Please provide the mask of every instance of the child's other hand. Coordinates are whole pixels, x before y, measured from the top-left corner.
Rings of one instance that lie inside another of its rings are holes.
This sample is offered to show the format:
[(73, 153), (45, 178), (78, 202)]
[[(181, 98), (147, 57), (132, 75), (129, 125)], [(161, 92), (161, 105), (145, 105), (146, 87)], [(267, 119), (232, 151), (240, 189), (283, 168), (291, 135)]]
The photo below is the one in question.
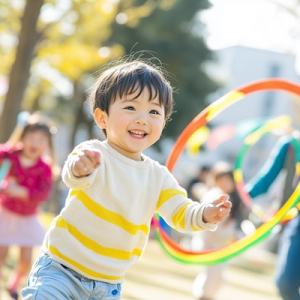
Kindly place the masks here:
[(215, 224), (222, 221), (229, 215), (232, 205), (232, 204), (229, 200), (229, 196), (226, 194), (220, 196), (215, 200), (209, 204), (207, 206), (204, 210), (203, 213), (203, 222), (213, 224)]
[(89, 175), (97, 168), (100, 166), (100, 161), (101, 155), (100, 151), (94, 150), (81, 150), (77, 155), (72, 164), (72, 171), (75, 177), (81, 177)]
[(21, 200), (27, 200), (28, 198), (29, 193), (27, 188), (18, 184), (16, 178), (12, 177), (10, 178), (9, 179), (7, 185), (4, 189), (6, 194), (11, 197), (15, 198), (19, 198)]

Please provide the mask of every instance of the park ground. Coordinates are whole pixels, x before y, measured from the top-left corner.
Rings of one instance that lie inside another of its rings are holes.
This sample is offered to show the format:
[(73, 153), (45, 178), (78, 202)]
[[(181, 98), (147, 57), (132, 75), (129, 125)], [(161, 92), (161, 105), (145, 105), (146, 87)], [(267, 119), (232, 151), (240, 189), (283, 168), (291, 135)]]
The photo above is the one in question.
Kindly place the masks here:
[[(126, 275), (122, 291), (122, 300), (195, 300), (191, 293), (193, 281), (198, 272), (204, 271), (204, 267), (200, 266), (188, 266), (177, 262), (169, 258), (160, 247), (156, 240), (150, 240), (143, 256), (140, 261), (133, 266)], [(240, 256), (230, 261), (229, 267), (226, 274), (226, 280), (218, 294), (217, 300), (279, 300), (281, 299), (277, 294), (273, 279), (274, 265), (277, 256), (258, 247), (255, 247), (248, 250)], [(5, 268), (4, 277), (7, 277), (14, 263), (17, 253), (15, 248), (10, 251), (10, 258)], [(5, 292), (2, 295), (1, 300), (11, 300)], [(35, 256), (39, 254), (39, 249), (35, 249)]]

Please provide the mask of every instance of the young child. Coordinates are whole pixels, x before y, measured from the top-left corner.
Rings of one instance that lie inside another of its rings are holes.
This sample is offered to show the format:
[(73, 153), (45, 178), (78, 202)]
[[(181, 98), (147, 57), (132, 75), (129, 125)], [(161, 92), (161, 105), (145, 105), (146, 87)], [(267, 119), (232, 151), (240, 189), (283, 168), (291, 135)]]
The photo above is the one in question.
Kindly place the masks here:
[(31, 258), (33, 246), (42, 244), (45, 232), (37, 217), (38, 207), (41, 203), (47, 199), (51, 188), (52, 182), (51, 161), (45, 159), (44, 155), (49, 149), (52, 154), (52, 136), (48, 122), (40, 114), (35, 113), (25, 120), (21, 118), (9, 142), (0, 146), (0, 167), (8, 163), (7, 174), (1, 182), (0, 201), (0, 271), (5, 262), (10, 245), (18, 245), (20, 248), (20, 256), (18, 264), (15, 270), (6, 285), (10, 294), (13, 299), (18, 299), (18, 291), (19, 285), (24, 275), (27, 275), (31, 265)]
[(231, 206), (227, 195), (218, 196), (211, 204), (201, 205), (186, 198), (186, 194), (168, 170), (142, 153), (146, 149), (159, 139), (166, 122), (171, 115), (173, 103), (172, 89), (159, 69), (142, 62), (134, 61), (118, 65), (107, 70), (101, 75), (95, 85), (90, 97), (95, 122), (104, 132), (107, 138), (104, 142), (93, 140), (84, 142), (74, 149), (65, 163), (62, 173), (63, 180), (70, 189), (65, 206), (55, 219), (46, 235), (42, 249), (43, 253), (34, 264), (28, 281), (28, 286), (21, 291), (24, 299), (58, 300), (67, 299), (121, 299), (121, 284), (128, 268), (140, 258), (146, 245), (152, 216), (156, 211), (173, 227), (181, 231), (188, 231), (209, 229), (214, 230), (218, 222), (223, 220), (228, 216)]
[[(204, 249), (217, 249), (228, 245), (237, 239), (238, 232), (237, 229), (237, 221), (236, 221), (241, 201), (238, 196), (236, 190), (231, 166), (225, 162), (221, 161), (216, 163), (212, 169), (208, 180), (210, 188), (201, 198), (202, 203), (206, 203), (219, 196), (225, 193), (230, 195), (232, 207), (228, 218), (219, 224), (217, 229), (213, 232), (206, 232), (194, 238), (201, 238), (203, 241), (203, 245)], [(227, 263), (206, 267), (206, 273), (202, 272), (195, 278), (193, 289), (193, 293), (196, 299), (201, 300), (213, 300), (218, 292), (223, 282), (224, 273)]]

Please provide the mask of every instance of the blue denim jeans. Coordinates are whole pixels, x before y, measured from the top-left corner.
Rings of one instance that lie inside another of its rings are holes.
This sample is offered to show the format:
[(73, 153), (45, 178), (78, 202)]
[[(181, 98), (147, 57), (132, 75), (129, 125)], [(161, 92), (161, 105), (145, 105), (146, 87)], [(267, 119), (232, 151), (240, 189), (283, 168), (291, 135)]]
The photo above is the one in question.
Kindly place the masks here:
[(73, 270), (58, 263), (47, 255), (41, 255), (35, 262), (29, 275), (28, 284), (21, 292), (22, 298), (24, 300), (79, 300), (116, 300), (121, 299), (121, 284), (113, 284), (89, 279), (81, 275)]
[(287, 224), (282, 235), (279, 248), (276, 272), (276, 283), (280, 293), (281, 297), (285, 300), (300, 300), (299, 288), (300, 286), (300, 265), (299, 261), (300, 249), (300, 212), (298, 215)]

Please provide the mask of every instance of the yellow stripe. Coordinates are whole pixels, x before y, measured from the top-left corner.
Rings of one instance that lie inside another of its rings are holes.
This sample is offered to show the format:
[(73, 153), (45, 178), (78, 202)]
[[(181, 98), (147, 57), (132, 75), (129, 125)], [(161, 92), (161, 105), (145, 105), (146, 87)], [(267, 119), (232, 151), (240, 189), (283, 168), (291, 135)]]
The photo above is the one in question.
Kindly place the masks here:
[(231, 92), (230, 92), (216, 101), (212, 103), (208, 112), (206, 119), (209, 121), (226, 108), (235, 102), (243, 98), (245, 95), (244, 93), (237, 91), (233, 91)]
[(74, 266), (78, 269), (82, 271), (84, 273), (93, 277), (101, 279), (115, 280), (119, 280), (123, 278), (123, 276), (113, 276), (107, 275), (100, 273), (94, 271), (87, 268), (75, 261), (61, 253), (58, 249), (52, 246), (48, 245), (47, 246), (47, 247), (52, 254), (57, 256)]
[(245, 142), (246, 145), (252, 145), (256, 144), (261, 137), (263, 135), (267, 133), (266, 129), (263, 127), (258, 130), (254, 132), (247, 137), (244, 142)]
[(192, 225), (193, 230), (196, 231), (203, 231), (201, 229), (197, 228)]
[(257, 142), (261, 137), (262, 136), (270, 132), (271, 131), (286, 127), (290, 125), (291, 123), (291, 118), (288, 116), (282, 116), (271, 120), (267, 122), (260, 128), (248, 136), (245, 140), (245, 144), (250, 145), (257, 143)]
[(138, 231), (143, 231), (147, 236), (149, 233), (149, 227), (146, 225), (136, 225), (132, 223), (127, 220), (121, 215), (115, 212), (111, 211), (107, 209), (90, 198), (87, 194), (80, 190), (72, 190), (70, 194), (76, 196), (79, 201), (81, 201), (84, 206), (92, 213), (98, 217), (108, 222), (120, 227), (124, 230), (128, 232), (133, 235), (137, 234)]
[(296, 164), (296, 172), (295, 172), (297, 176), (300, 176), (300, 164), (298, 161)]
[(205, 143), (209, 135), (210, 130), (205, 126), (203, 126), (195, 131), (188, 140), (187, 143), (187, 148), (188, 154), (193, 155), (194, 155), (198, 154), (200, 146)]
[(178, 229), (178, 224), (183, 230), (185, 227), (185, 216), (187, 208), (190, 204), (188, 203), (183, 206), (176, 212), (172, 218), (172, 220), (174, 224), (175, 229)]
[(240, 183), (241, 182), (243, 178), (241, 169), (238, 169), (234, 171), (234, 178), (236, 182), (236, 183)]
[(109, 257), (119, 259), (126, 260), (130, 260), (133, 255), (136, 255), (140, 257), (142, 253), (142, 251), (138, 249), (134, 249), (133, 251), (129, 252), (106, 247), (100, 245), (80, 232), (78, 229), (69, 223), (61, 217), (56, 221), (56, 226), (62, 228), (67, 229), (72, 236), (76, 238), (79, 242), (87, 248), (98, 254)]
[(160, 195), (157, 205), (156, 210), (157, 210), (167, 201), (171, 198), (178, 195), (183, 195), (185, 197), (187, 196), (185, 192), (177, 189), (166, 189), (168, 190), (163, 190)]
[(297, 216), (298, 212), (298, 211), (297, 207), (292, 207), (294, 208), (291, 208), (283, 218), (282, 221), (288, 221), (292, 219)]

